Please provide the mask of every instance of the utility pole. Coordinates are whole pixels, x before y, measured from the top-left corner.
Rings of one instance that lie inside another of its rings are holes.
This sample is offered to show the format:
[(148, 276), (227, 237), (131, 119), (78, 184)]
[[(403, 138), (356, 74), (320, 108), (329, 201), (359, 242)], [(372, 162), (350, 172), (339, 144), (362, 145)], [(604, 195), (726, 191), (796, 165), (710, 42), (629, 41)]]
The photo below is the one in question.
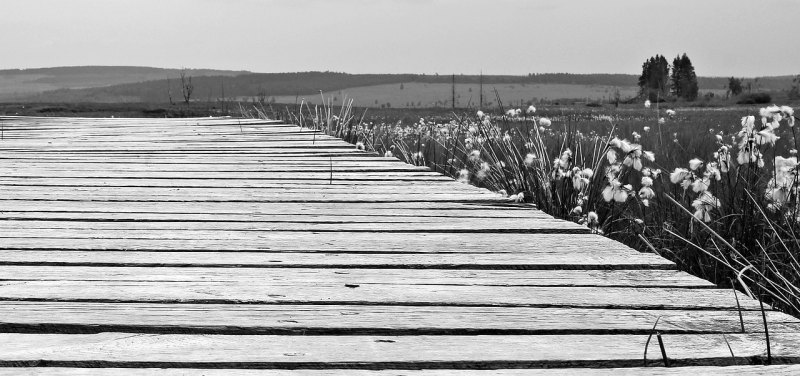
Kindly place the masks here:
[(455, 109), (456, 105), (456, 99), (455, 80), (455, 74), (452, 74), (452, 109)]
[(484, 104), (483, 91), (483, 80), (482, 69), (480, 73), (479, 84), (479, 90), (480, 102), (478, 108), (481, 110)]
[(221, 109), (223, 114), (227, 114), (226, 109), (226, 100), (224, 88), (224, 77), (221, 77), (221, 85), (222, 109)]

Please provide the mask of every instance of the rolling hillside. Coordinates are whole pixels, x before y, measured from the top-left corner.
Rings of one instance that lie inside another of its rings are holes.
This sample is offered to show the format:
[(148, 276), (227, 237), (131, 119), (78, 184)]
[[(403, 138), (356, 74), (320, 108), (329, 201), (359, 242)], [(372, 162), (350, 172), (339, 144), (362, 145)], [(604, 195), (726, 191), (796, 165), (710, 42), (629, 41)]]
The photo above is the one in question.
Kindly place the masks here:
[[(126, 66), (79, 66), (75, 67), (66, 67), (0, 70), (0, 100), (11, 100), (25, 98), (35, 94), (63, 89), (81, 89), (160, 80), (171, 77), (178, 78), (180, 73), (180, 69), (172, 69)], [(198, 69), (188, 69), (188, 74), (195, 76), (232, 76), (249, 73), (245, 71), (233, 71)]]
[[(569, 98), (588, 101), (612, 98), (618, 89), (623, 99), (636, 95), (638, 76), (621, 74), (575, 74), (559, 73), (518, 76), (488, 75), (483, 77), (476, 75), (374, 74), (352, 74), (333, 72), (257, 73), (239, 71), (190, 70), (194, 87), (191, 101), (214, 102), (223, 98), (241, 100), (261, 100), (280, 103), (294, 103), (301, 98), (314, 102), (320, 102), (319, 92), (340, 102), (345, 97), (354, 98), (356, 105), (406, 107), (450, 106), (453, 80), (456, 84), (456, 105), (465, 106), (479, 102), (479, 82), (483, 81), (484, 102), (495, 102), (495, 88), (504, 104), (514, 105), (544, 99), (555, 100)], [(136, 67), (67, 67), (57, 68), (0, 71), (0, 102), (76, 103), (81, 102), (119, 103), (132, 102), (163, 103), (178, 103), (182, 101), (179, 70)], [(755, 90), (778, 91), (787, 89), (791, 84), (791, 76), (746, 79)], [(724, 93), (728, 78), (720, 77), (699, 77), (701, 92)]]

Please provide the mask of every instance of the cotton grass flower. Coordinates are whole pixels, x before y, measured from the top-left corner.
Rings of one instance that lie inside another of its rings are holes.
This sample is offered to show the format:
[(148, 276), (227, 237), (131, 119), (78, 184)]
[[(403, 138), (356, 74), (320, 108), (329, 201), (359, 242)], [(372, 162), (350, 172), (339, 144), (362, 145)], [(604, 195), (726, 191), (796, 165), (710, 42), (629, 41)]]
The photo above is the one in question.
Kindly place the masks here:
[(775, 177), (774, 179), (777, 185), (787, 187), (794, 183), (797, 174), (798, 166), (798, 162), (796, 157), (785, 158), (781, 156), (775, 156)]
[(687, 169), (683, 168), (675, 168), (675, 169), (670, 175), (670, 181), (674, 184), (678, 184), (683, 181), (688, 179), (691, 175), (691, 174)]
[(710, 222), (712, 219), (710, 215), (710, 211), (719, 207), (720, 205), (720, 201), (710, 193), (705, 190), (699, 197), (692, 202), (692, 205), (695, 209), (694, 217), (699, 220), (706, 222)]
[(524, 160), (524, 164), (528, 167), (531, 167), (536, 159), (536, 157), (534, 154), (530, 153), (528, 153), (525, 158)]
[(365, 150), (365, 146), (363, 142), (357, 142), (356, 145), (356, 149), (359, 150), (363, 151)]
[[(642, 187), (639, 191), (639, 197), (643, 200), (649, 200), (655, 198), (655, 193), (652, 188), (653, 182), (652, 178), (648, 176), (644, 176), (641, 180)], [(644, 205), (647, 206), (647, 204)]]
[(774, 146), (776, 142), (780, 138), (774, 133), (773, 128), (767, 127), (756, 133), (755, 138), (756, 143), (760, 145), (770, 144), (770, 145)]
[(551, 126), (551, 120), (547, 118), (541, 117), (538, 122), (540, 126), (544, 127), (548, 127)]
[(470, 174), (468, 170), (466, 169), (462, 169), (459, 171), (459, 175), (457, 181), (461, 183), (468, 184), (470, 179)]
[(644, 106), (647, 110), (648, 109), (651, 107), (651, 102), (649, 99), (644, 102)]
[(689, 164), (690, 170), (695, 171), (699, 169), (703, 164), (703, 161), (697, 158), (693, 158), (693, 159), (689, 161)]
[(691, 184), (692, 190), (697, 193), (701, 193), (707, 191), (710, 185), (710, 180), (708, 177), (704, 177), (699, 179), (694, 180)]
[(676, 113), (675, 110), (671, 109), (668, 109), (665, 111), (666, 115), (671, 116), (669, 117), (675, 116)]
[(626, 155), (625, 159), (623, 161), (623, 165), (627, 166), (632, 167), (639, 172), (643, 168), (642, 159), (643, 154), (640, 145), (634, 144), (630, 144), (630, 151)]
[(476, 170), (475, 177), (479, 180), (483, 181), (482, 180), (486, 179), (491, 171), (491, 166), (486, 162), (481, 162), (480, 167), (477, 172)]
[(587, 223), (589, 227), (596, 227), (599, 223), (599, 218), (596, 212), (592, 211), (589, 211), (587, 215)]
[(535, 113), (536, 112), (536, 108), (532, 105), (531, 105), (527, 108), (526, 113), (529, 115), (531, 115)]
[(622, 185), (617, 179), (613, 179), (608, 186), (605, 187), (602, 193), (603, 198), (607, 202), (613, 201), (621, 203), (627, 201), (628, 197), (628, 192), (633, 188), (629, 185)]
[(593, 171), (588, 168), (582, 170), (576, 166), (573, 170), (572, 178), (573, 182), (573, 188), (578, 191), (582, 191), (589, 186), (591, 177), (593, 176)]

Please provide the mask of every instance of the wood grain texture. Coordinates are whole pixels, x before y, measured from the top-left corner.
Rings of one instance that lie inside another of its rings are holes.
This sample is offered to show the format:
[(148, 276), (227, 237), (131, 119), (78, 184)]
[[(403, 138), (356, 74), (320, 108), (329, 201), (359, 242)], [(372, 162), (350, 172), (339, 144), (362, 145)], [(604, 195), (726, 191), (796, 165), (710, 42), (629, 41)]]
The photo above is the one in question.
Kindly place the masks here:
[[(0, 351), (6, 360), (0, 360), (0, 365), (36, 365), (40, 360), (51, 366), (113, 366), (205, 368), (212, 364), (221, 368), (307, 368), (400, 369), (429, 368), (520, 368), (554, 366), (599, 365), (607, 367), (622, 366), (641, 366), (643, 350), (648, 339), (648, 335), (581, 335), (427, 336), (295, 336), (249, 335), (231, 336), (221, 335), (137, 334), (108, 332), (95, 334), (0, 334)], [(732, 334), (691, 335), (683, 334), (665, 335), (663, 339), (671, 361), (674, 365), (721, 365), (744, 364), (765, 357), (765, 343), (762, 333)], [(792, 345), (799, 339), (797, 333), (776, 333), (772, 339), (772, 355), (777, 362), (797, 362), (800, 358), (800, 349)], [(648, 357), (648, 364), (663, 364), (655, 343)], [(731, 359), (731, 350), (742, 358)]]
[[(727, 310), (658, 310), (624, 309), (430, 306), (422, 307), (371, 305), (222, 304), (108, 303), (72, 302), (33, 302), (5, 301), (0, 307), (0, 314), (3, 318), (0, 327), (4, 332), (26, 332), (93, 333), (113, 331), (139, 333), (229, 334), (338, 335), (389, 335), (456, 334), (460, 335), (545, 334), (649, 334), (658, 319), (658, 332), (676, 334), (741, 333), (739, 312)], [(800, 328), (799, 320), (779, 312), (771, 311), (766, 313), (770, 331), (796, 333)], [(742, 317), (747, 333), (763, 332), (761, 312), (743, 310)]]
[(662, 376), (685, 375), (779, 375), (797, 375), (800, 371), (800, 365), (776, 365), (768, 366), (755, 365), (751, 366), (691, 366), (672, 368), (653, 366), (649, 367), (611, 368), (515, 369), (469, 370), (465, 369), (451, 370), (371, 370), (337, 369), (312, 370), (304, 369), (281, 370), (269, 369), (212, 369), (208, 368), (192, 369), (138, 368), (64, 368), (54, 367), (32, 368), (0, 368), (0, 376), (31, 375), (57, 375), (74, 376), (119, 375), (144, 376), (154, 375), (177, 376), (197, 375), (218, 376), (335, 376), (343, 375), (362, 376), (486, 376), (490, 375), (511, 376), (541, 375), (550, 376), (589, 375), (609, 376), (614, 375), (643, 375)]
[(260, 283), (283, 285), (291, 285), (295, 283), (305, 283), (319, 285), (339, 285), (343, 283), (384, 285), (403, 284), (433, 285), (438, 284), (454, 285), (511, 286), (567, 286), (650, 287), (657, 286), (705, 288), (714, 287), (713, 283), (699, 279), (684, 272), (673, 270), (452, 270), (430, 269), (425, 270), (403, 269), (362, 269), (276, 268), (268, 270), (242, 267), (237, 268), (175, 267), (70, 267), (48, 266), (0, 266), (0, 281), (18, 280), (23, 281), (140, 281), (207, 282)]
[[(571, 250), (536, 250), (529, 252), (448, 252), (398, 252), (386, 251), (370, 252), (367, 247), (346, 250), (292, 252), (286, 251), (271, 252), (266, 244), (263, 249), (241, 250), (218, 252), (213, 249), (229, 249), (240, 244), (244, 247), (258, 246), (257, 242), (246, 240), (168, 240), (132, 239), (69, 239), (61, 238), (7, 239), (1, 241), (8, 245), (28, 247), (28, 249), (0, 249), (0, 265), (115, 266), (203, 267), (304, 268), (359, 268), (363, 269), (388, 268), (420, 269), (511, 270), (620, 270), (675, 269), (675, 264), (652, 254), (633, 254)], [(38, 250), (45, 246), (55, 250)]]
[[(428, 306), (438, 305), (459, 306), (562, 307), (668, 309), (713, 309), (736, 310), (738, 306), (732, 292), (726, 289), (706, 289), (631, 287), (555, 287), (483, 286), (423, 285), (401, 284), (391, 286), (346, 284), (335, 286), (296, 283), (289, 286), (258, 283), (239, 284), (228, 282), (206, 282), (80, 281), (63, 280), (59, 281), (4, 281), (0, 283), (0, 300), (63, 301), (132, 302), (240, 303), (403, 305)], [(747, 299), (740, 302), (743, 310), (759, 310), (759, 304), (754, 300)]]

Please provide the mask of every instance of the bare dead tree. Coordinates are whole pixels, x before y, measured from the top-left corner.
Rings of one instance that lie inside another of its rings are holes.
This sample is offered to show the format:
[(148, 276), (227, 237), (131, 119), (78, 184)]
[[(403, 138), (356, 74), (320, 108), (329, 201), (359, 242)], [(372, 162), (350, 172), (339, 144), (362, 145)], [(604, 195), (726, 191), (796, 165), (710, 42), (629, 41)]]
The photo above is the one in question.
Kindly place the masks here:
[(258, 101), (262, 106), (264, 105), (266, 101), (267, 95), (266, 89), (262, 87), (263, 88), (260, 88), (257, 94), (258, 100)]
[(194, 91), (194, 87), (192, 83), (192, 77), (187, 75), (187, 69), (183, 67), (180, 73), (181, 85), (181, 91), (185, 102), (188, 107), (193, 91)]

